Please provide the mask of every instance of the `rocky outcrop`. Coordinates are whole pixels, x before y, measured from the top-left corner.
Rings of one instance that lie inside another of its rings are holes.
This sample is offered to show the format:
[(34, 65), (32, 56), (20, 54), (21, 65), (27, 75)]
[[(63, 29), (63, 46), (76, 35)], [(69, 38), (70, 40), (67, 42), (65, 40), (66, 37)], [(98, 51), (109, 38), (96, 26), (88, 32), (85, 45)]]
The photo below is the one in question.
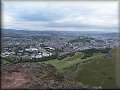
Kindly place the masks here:
[(69, 89), (74, 88), (86, 88), (84, 87), (86, 86), (81, 83), (70, 82), (66, 83), (65, 84), (64, 77), (61, 73), (60, 74), (54, 66), (47, 64), (32, 63), (28, 62), (27, 63), (21, 62), (23, 63), (11, 64), (5, 65), (3, 68), (2, 66), (1, 73), (2, 71), (1, 76), (1, 88), (4, 89), (9, 89), (7, 88), (12, 89), (58, 89), (71, 88)]

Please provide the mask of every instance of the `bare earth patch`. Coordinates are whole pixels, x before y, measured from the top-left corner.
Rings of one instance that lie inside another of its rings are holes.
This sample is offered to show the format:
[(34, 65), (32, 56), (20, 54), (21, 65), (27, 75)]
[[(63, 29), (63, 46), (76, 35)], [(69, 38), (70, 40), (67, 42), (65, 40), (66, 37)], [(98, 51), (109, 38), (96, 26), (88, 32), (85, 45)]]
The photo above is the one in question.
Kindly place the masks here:
[(81, 88), (85, 86), (80, 83), (81, 84), (72, 83), (74, 82), (69, 83), (65, 83), (64, 81), (64, 77), (61, 73), (60, 74), (54, 66), (47, 64), (32, 63), (26, 62), (28, 63), (24, 63), (10, 64), (6, 65), (3, 67), (2, 68), (1, 73), (2, 71), (1, 76), (1, 88), (4, 89), (54, 89), (71, 88)]
[(28, 80), (24, 78), (24, 74), (23, 74), (19, 72), (12, 72), (12, 74), (8, 76), (8, 75), (5, 76), (3, 81), (4, 81), (2, 84), (2, 88), (15, 88), (23, 84), (28, 82)]

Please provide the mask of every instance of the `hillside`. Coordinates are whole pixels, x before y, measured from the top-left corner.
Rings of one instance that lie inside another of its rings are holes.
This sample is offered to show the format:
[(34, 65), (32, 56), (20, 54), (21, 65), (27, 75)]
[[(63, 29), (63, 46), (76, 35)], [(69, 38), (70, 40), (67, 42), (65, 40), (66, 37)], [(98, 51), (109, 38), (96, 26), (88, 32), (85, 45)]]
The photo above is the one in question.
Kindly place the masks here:
[(91, 57), (89, 57), (85, 59), (81, 59), (82, 55), (82, 53), (77, 52), (74, 56), (70, 57), (69, 56), (66, 58), (62, 60), (54, 60), (46, 61), (43, 63), (51, 64), (56, 67), (59, 71), (63, 73), (66, 80), (74, 80), (78, 82), (82, 82), (92, 87), (97, 86), (102, 86), (102, 88), (119, 88), (116, 85), (116, 68), (117, 52), (116, 53), (117, 49), (118, 48), (115, 48), (110, 51), (110, 52), (106, 54), (100, 53), (95, 54)]
[(27, 63), (22, 62), (24, 63), (10, 64), (3, 65), (5, 66), (3, 68), (2, 66), (1, 73), (2, 71), (1, 76), (1, 88), (4, 89), (9, 89), (7, 88), (12, 89), (57, 89), (74, 88), (86, 88), (86, 86), (85, 85), (81, 83), (71, 82), (65, 82), (64, 77), (61, 73), (59, 73), (55, 67), (51, 65), (47, 64), (31, 63), (27, 62)]
[(81, 58), (85, 55), (81, 52), (74, 53), (76, 54), (72, 56), (67, 56), (67, 57), (61, 60), (56, 59), (42, 62), (37, 63), (33, 62), (25, 62), (14, 64), (7, 62), (9, 61), (3, 60), (2, 61), (2, 88), (32, 88), (34, 89), (39, 88), (43, 89), (44, 88), (53, 88), (57, 89), (64, 88), (98, 88), (100, 87), (110, 89), (114, 88), (118, 88), (117, 85), (119, 85), (119, 82), (116, 76), (119, 77), (119, 74), (115, 74), (119, 71), (117, 70), (116, 69), (116, 65), (118, 61), (117, 62), (117, 57), (118, 51), (117, 53), (118, 48), (112, 48), (109, 53), (94, 53), (91, 57), (83, 58), (83, 59)]

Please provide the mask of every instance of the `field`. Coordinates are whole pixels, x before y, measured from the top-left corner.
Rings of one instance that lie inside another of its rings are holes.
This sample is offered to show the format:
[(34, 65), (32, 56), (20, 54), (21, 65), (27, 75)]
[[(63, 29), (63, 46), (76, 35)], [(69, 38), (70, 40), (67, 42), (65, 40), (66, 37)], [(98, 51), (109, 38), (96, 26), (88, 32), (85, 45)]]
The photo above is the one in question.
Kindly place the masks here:
[(111, 50), (109, 54), (105, 54), (99, 53), (95, 54), (91, 57), (89, 57), (85, 59), (81, 59), (81, 58), (83, 54), (79, 52), (78, 52), (73, 56), (71, 57), (69, 56), (61, 60), (54, 59), (56, 60), (51, 60), (43, 62), (41, 63), (51, 64), (56, 67), (59, 71), (63, 73), (66, 80), (74, 80), (78, 82), (82, 82), (86, 84), (86, 85), (93, 86), (102, 86), (104, 88), (117, 88), (116, 83), (116, 63), (117, 55), (116, 57), (117, 53), (116, 51), (117, 49), (115, 48)]

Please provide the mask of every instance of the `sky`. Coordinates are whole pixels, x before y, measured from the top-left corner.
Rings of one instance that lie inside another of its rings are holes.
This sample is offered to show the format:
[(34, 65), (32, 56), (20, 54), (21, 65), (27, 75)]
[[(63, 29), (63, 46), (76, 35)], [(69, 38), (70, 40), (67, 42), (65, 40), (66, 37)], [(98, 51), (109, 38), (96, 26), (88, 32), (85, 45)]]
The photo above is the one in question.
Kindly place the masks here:
[(119, 24), (119, 5), (118, 1), (26, 1), (11, 1), (3, 0), (2, 3), (2, 26), (4, 29), (29, 30), (34, 30), (41, 31), (45, 30), (49, 31), (95, 31), (114, 32), (118, 32)]

